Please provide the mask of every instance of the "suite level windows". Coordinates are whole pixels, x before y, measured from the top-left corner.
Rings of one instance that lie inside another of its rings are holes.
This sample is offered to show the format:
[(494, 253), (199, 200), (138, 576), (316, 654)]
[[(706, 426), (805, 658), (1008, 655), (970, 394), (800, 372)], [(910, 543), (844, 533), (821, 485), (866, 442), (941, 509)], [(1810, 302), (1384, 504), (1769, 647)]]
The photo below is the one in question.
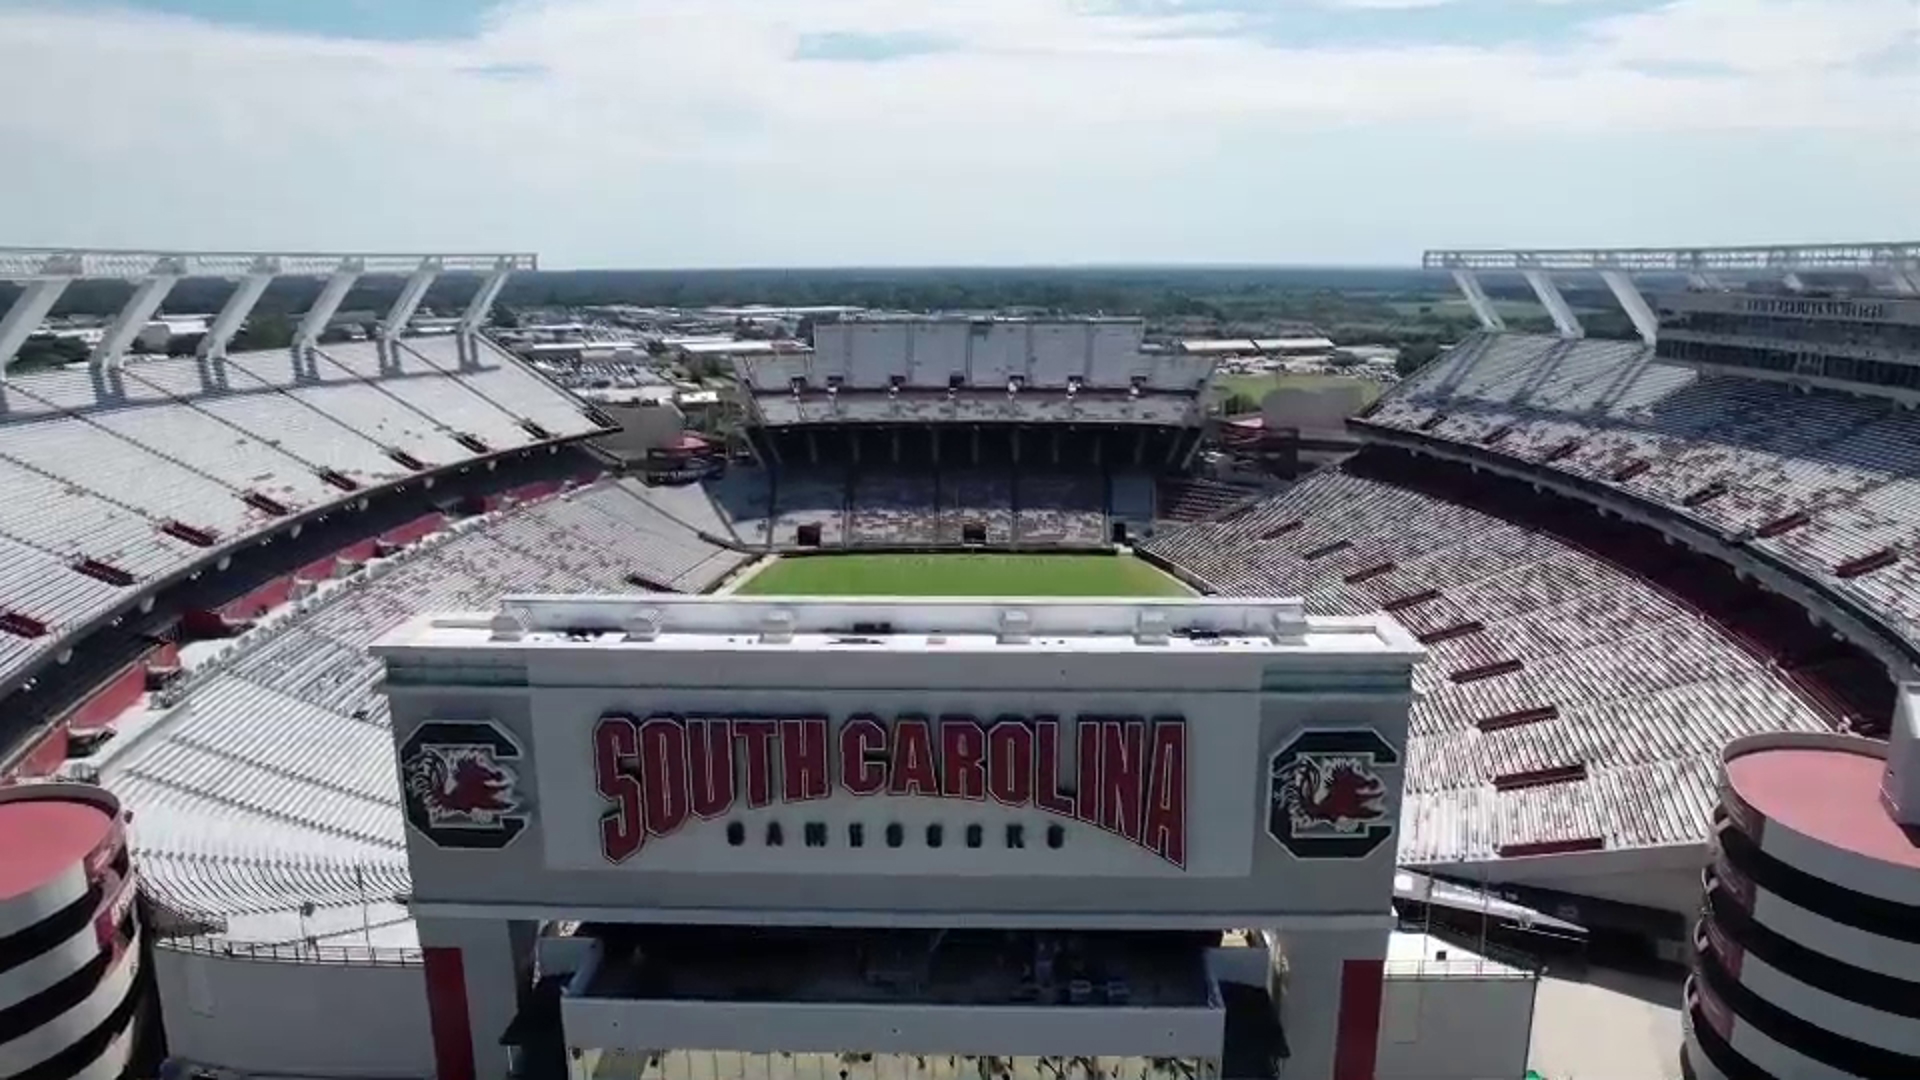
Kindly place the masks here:
[[(908, 847), (910, 839), (929, 849), (944, 848), (949, 832), (943, 823), (931, 823), (920, 829), (910, 830), (902, 823), (890, 822), (881, 831), (882, 842), (889, 850)], [(786, 832), (781, 822), (768, 822), (751, 834), (745, 822), (733, 821), (725, 827), (726, 842), (732, 847), (745, 847), (753, 840), (761, 847), (777, 848), (785, 846)], [(834, 847), (834, 830), (824, 822), (807, 822), (801, 826), (801, 844), (808, 849)], [(1023, 823), (1010, 823), (999, 830), (1000, 846), (1007, 850), (1027, 850), (1030, 829)], [(858, 850), (867, 847), (868, 832), (865, 823), (855, 822), (846, 825), (842, 834), (844, 846)], [(987, 846), (988, 828), (978, 823), (964, 825), (961, 835), (965, 848), (977, 850)], [(1047, 824), (1041, 834), (1041, 841), (1048, 850), (1061, 850), (1066, 844), (1066, 828), (1060, 824)]]

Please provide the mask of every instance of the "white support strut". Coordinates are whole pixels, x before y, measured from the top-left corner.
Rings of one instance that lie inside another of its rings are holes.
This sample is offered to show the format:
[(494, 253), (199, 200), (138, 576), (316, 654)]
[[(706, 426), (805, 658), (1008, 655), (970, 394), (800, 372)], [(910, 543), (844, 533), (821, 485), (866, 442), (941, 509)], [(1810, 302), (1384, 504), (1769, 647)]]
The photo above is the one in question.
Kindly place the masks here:
[(0, 280), (29, 280), (45, 277), (139, 279), (149, 275), (157, 259), (176, 258), (183, 262), (184, 277), (232, 277), (254, 273), (262, 263), (271, 263), (279, 274), (306, 277), (327, 276), (349, 261), (359, 266), (364, 274), (411, 274), (428, 258), (437, 261), (442, 272), (490, 272), (501, 269), (538, 270), (538, 257), (529, 253), (503, 254), (424, 253), (416, 254), (284, 252), (161, 252), (132, 250), (67, 249), (0, 247)]
[(1450, 249), (1426, 251), (1422, 262), (1427, 269), (1519, 270), (1536, 269), (1560, 272), (1589, 272), (1616, 268), (1632, 273), (1659, 272), (1721, 272), (1775, 275), (1791, 271), (1873, 270), (1894, 263), (1920, 260), (1920, 241), (1879, 241), (1858, 243), (1675, 248), (1492, 249)]
[(1523, 275), (1548, 313), (1561, 337), (1568, 340), (1584, 338), (1584, 330), (1548, 273), (1540, 269), (1524, 270)]
[(91, 354), (90, 361), (94, 364), (112, 368), (118, 367), (127, 350), (148, 324), (168, 294), (180, 279), (181, 263), (177, 260), (163, 260), (154, 270), (152, 275), (142, 280), (126, 303), (122, 307)]
[(1505, 331), (1505, 324), (1472, 271), (1464, 269), (1456, 269), (1452, 271), (1452, 278), (1464, 296), (1483, 329), (1491, 331)]
[(200, 356), (213, 359), (223, 359), (231, 342), (276, 275), (272, 269), (262, 269), (248, 274), (240, 280), (234, 291), (215, 318), (198, 350)]
[(327, 283), (295, 333), (293, 345), (302, 352), (310, 350), (344, 301), (361, 274), (410, 275), (399, 302), (388, 314), (387, 324), (397, 334), (421, 300), (436, 273), (477, 271), (486, 275), (477, 316), (470, 307), (468, 325), (478, 328), (508, 272), (539, 269), (538, 257), (530, 253), (486, 253), (167, 252), (148, 250), (0, 246), (0, 281), (18, 282), (23, 290), (13, 305), (0, 312), (0, 381), (28, 338), (37, 332), (70, 282), (83, 279), (119, 279), (137, 283), (134, 298), (121, 311), (93, 356), (94, 363), (116, 364), (157, 310), (173, 283), (182, 277), (239, 278), (238, 286), (215, 318), (198, 350), (202, 357), (221, 358), (276, 276), (328, 277)]
[(362, 272), (360, 263), (349, 259), (333, 272), (295, 331), (291, 344), (296, 356), (304, 356), (315, 346)]
[(1619, 270), (1606, 270), (1601, 272), (1601, 276), (1627, 315), (1644, 342), (1651, 346), (1656, 344), (1658, 331), (1658, 318), (1628, 274)]
[(37, 331), (48, 313), (67, 287), (71, 279), (58, 277), (36, 279), (28, 283), (21, 294), (0, 319), (0, 379), (4, 379), (7, 371), (21, 347), (31, 335)]
[(459, 324), (459, 333), (464, 336), (476, 333), (485, 321), (505, 283), (511, 271), (511, 267), (503, 265), (495, 269), (484, 278), (466, 310)]
[(383, 342), (390, 342), (403, 334), (439, 272), (438, 263), (427, 259), (407, 280), (396, 299), (379, 326), (379, 336)]

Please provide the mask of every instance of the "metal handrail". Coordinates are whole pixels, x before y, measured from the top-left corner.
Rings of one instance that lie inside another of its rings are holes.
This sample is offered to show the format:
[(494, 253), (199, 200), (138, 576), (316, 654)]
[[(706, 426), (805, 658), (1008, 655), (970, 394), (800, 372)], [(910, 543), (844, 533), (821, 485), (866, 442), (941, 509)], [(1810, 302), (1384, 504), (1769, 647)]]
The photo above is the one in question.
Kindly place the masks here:
[(154, 948), (194, 954), (252, 961), (353, 966), (416, 967), (422, 964), (422, 952), (416, 948), (306, 943), (273, 943), (241, 942), (203, 936), (155, 939)]

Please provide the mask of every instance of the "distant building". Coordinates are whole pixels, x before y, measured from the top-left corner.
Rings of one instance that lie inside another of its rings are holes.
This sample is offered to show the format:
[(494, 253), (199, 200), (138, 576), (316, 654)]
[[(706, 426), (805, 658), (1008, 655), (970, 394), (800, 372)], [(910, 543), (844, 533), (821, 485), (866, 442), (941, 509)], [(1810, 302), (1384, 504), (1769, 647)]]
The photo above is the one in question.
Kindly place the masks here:
[(209, 330), (212, 319), (211, 315), (175, 315), (157, 318), (146, 325), (135, 337), (135, 343), (140, 349), (150, 352), (164, 352), (174, 338), (203, 335)]
[(1304, 336), (1300, 337), (1282, 337), (1254, 339), (1253, 344), (1260, 353), (1272, 355), (1297, 354), (1321, 354), (1335, 350), (1335, 343), (1331, 339), (1319, 336)]

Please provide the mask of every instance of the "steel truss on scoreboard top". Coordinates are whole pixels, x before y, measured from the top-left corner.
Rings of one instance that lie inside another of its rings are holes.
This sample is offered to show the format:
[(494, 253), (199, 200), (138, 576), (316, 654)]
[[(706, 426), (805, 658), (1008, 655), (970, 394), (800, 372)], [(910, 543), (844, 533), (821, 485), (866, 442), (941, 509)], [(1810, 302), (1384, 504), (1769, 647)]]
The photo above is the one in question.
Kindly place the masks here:
[(343, 272), (358, 274), (411, 274), (419, 272), (474, 272), (489, 273), (538, 270), (537, 256), (529, 253), (476, 254), (472, 253), (420, 254), (288, 252), (183, 252), (179, 251), (0, 247), (0, 280), (175, 277), (320, 276)]
[(1438, 270), (1505, 271), (1589, 271), (1672, 272), (1676, 273), (1834, 271), (1877, 269), (1920, 264), (1920, 241), (1797, 245), (1769, 245), (1679, 248), (1471, 249), (1430, 250), (1423, 255), (1423, 268)]

